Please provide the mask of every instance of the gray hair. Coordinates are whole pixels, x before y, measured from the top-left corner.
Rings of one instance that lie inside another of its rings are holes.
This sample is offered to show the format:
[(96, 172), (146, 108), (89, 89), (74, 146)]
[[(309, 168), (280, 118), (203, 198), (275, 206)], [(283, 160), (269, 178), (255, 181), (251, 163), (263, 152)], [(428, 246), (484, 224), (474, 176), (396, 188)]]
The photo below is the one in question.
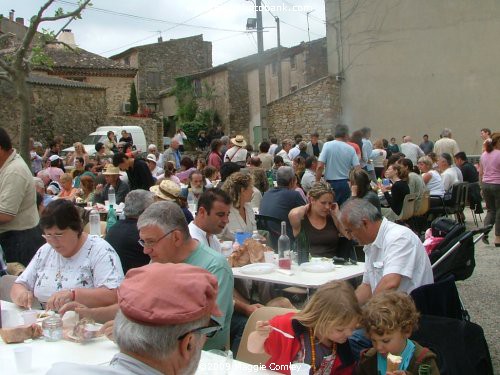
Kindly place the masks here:
[(184, 334), (201, 327), (206, 326), (209, 320), (208, 316), (188, 323), (175, 325), (155, 326), (143, 325), (130, 320), (119, 310), (115, 318), (113, 332), (115, 340), (121, 351), (139, 354), (148, 358), (153, 358), (157, 360), (162, 360), (169, 356), (176, 349), (179, 342), (178, 338)]
[(220, 140), (222, 143), (222, 144), (226, 145), (228, 144), (230, 139), (229, 136), (225, 136), (227, 135), (223, 136), (220, 139)]
[(452, 156), (448, 153), (443, 153), (439, 156), (442, 158), (446, 161), (449, 166), (453, 165), (452, 164)]
[(342, 221), (346, 221), (352, 225), (356, 228), (359, 228), (362, 224), (363, 218), (371, 222), (382, 221), (382, 216), (375, 206), (371, 204), (364, 199), (360, 198), (351, 198), (342, 205), (341, 210), (341, 217)]
[(450, 138), (451, 136), (451, 129), (449, 128), (444, 128), (442, 132), (441, 131), (441, 136), (444, 137)]
[(349, 129), (347, 125), (339, 124), (335, 127), (334, 136), (336, 138), (343, 138), (347, 137), (349, 133)]
[(156, 202), (152, 204), (139, 216), (137, 226), (139, 230), (148, 226), (156, 226), (162, 229), (165, 234), (175, 229), (179, 230), (183, 233), (185, 240), (191, 239), (185, 215), (179, 205), (174, 202), (168, 201), (163, 201), (159, 202)]
[(40, 189), (45, 189), (45, 185), (42, 179), (38, 177), (33, 177), (33, 180), (35, 184), (35, 187), (42, 188)]
[(138, 189), (132, 191), (128, 193), (125, 199), (125, 204), (124, 213), (127, 218), (138, 218), (144, 211), (148, 207), (154, 202), (154, 194), (146, 190)]
[(280, 187), (288, 187), (292, 181), (295, 176), (295, 174), (292, 167), (286, 166), (281, 166), (283, 167), (279, 167), (277, 173), (276, 177), (277, 185)]

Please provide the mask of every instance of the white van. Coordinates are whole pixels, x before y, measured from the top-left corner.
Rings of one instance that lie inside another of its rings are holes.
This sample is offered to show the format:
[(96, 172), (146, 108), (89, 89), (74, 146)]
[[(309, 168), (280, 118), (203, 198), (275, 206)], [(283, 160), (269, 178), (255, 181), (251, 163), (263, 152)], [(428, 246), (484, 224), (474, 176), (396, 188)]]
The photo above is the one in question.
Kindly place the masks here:
[[(145, 137), (144, 132), (142, 128), (138, 126), (103, 126), (96, 129), (96, 131), (91, 133), (81, 141), (83, 144), (88, 154), (91, 156), (96, 153), (95, 144), (99, 142), (104, 143), (107, 138), (108, 131), (113, 131), (116, 137), (117, 141), (121, 138), (121, 134), (122, 130), (126, 130), (127, 132), (131, 134), (135, 147), (136, 146), (137, 150), (141, 150), (143, 152), (147, 152), (147, 145)], [(69, 147), (65, 149), (64, 148), (63, 153), (74, 152), (74, 147)]]

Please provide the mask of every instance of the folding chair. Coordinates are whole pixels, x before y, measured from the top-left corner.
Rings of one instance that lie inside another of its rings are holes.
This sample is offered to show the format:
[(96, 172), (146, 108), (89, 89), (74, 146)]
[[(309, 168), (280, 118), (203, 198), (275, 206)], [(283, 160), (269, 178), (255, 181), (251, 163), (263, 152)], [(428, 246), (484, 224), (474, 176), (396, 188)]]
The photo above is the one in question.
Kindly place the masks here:
[(403, 202), (403, 206), (400, 214), (397, 220), (399, 222), (408, 222), (414, 215), (415, 208), (416, 194), (411, 193), (406, 195)]
[(236, 358), (238, 360), (254, 365), (265, 364), (270, 356), (266, 354), (255, 354), (248, 351), (247, 347), (248, 337), (251, 332), (255, 331), (255, 326), (257, 321), (266, 321), (272, 319), (274, 316), (286, 314), (290, 312), (295, 312), (298, 310), (273, 307), (261, 307), (253, 312), (249, 318), (245, 326)]
[[(278, 248), (278, 239), (281, 234), (281, 220), (277, 218), (269, 216), (259, 214), (255, 216), (257, 229), (261, 230), (265, 230), (269, 232), (270, 235), (271, 249), (272, 247), (276, 252)], [(288, 225), (287, 228), (287, 234), (292, 242), (294, 237)]]

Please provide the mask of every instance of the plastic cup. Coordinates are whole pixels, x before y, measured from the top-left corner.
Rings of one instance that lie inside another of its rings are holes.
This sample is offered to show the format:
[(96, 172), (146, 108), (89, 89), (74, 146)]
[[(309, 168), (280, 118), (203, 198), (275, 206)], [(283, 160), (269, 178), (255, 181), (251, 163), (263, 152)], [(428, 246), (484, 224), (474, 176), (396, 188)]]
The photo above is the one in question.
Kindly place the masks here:
[(105, 200), (105, 207), (109, 207), (109, 200)]
[(265, 263), (269, 263), (274, 264), (274, 252), (269, 251), (265, 251), (264, 254)]
[(233, 245), (232, 241), (224, 241), (221, 243), (221, 247), (222, 255), (223, 255), (227, 257), (232, 254), (233, 249)]
[(290, 365), (290, 369), (291, 375), (309, 375), (311, 367), (309, 364), (303, 363), (295, 363)]
[(32, 347), (28, 345), (21, 345), (14, 348), (14, 352), (16, 365), (19, 372), (29, 372), (32, 367)]
[(243, 245), (245, 240), (252, 237), (252, 233), (246, 232), (236, 232), (235, 235), (235, 240), (241, 245)]
[(37, 311), (33, 310), (26, 310), (21, 313), (21, 315), (25, 325), (30, 325), (37, 322), (37, 315), (38, 315)]

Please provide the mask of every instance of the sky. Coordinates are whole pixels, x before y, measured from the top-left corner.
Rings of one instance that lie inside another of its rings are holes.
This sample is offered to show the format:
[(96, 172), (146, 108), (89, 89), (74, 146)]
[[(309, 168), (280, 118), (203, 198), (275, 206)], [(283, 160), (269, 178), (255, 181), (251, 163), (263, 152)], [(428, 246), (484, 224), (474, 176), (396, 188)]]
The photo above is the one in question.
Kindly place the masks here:
[[(202, 34), (205, 41), (212, 41), (212, 57), (214, 66), (257, 52), (257, 34), (246, 30), (247, 18), (255, 18), (254, 2), (249, 0), (94, 0), (91, 7), (82, 13), (82, 19), (73, 21), (68, 27), (73, 31), (76, 43), (79, 47), (94, 53), (108, 57), (119, 53), (134, 46), (155, 43), (161, 34), (163, 41)], [(281, 31), (281, 46), (290, 47), (305, 41), (317, 39), (325, 36), (325, 9), (324, 0), (263, 0), (264, 49), (277, 47), (276, 23), (273, 16), (280, 17)], [(15, 17), (22, 17), (27, 20), (36, 13), (45, 1), (37, 0), (3, 0), (0, 12), (7, 17), (10, 10), (15, 9)], [(67, 11), (76, 8), (76, 0), (57, 0), (45, 13), (51, 17), (59, 6)], [(42, 23), (40, 28), (57, 31), (65, 24), (59, 21)], [(309, 18), (309, 35), (308, 31), (307, 18)]]

